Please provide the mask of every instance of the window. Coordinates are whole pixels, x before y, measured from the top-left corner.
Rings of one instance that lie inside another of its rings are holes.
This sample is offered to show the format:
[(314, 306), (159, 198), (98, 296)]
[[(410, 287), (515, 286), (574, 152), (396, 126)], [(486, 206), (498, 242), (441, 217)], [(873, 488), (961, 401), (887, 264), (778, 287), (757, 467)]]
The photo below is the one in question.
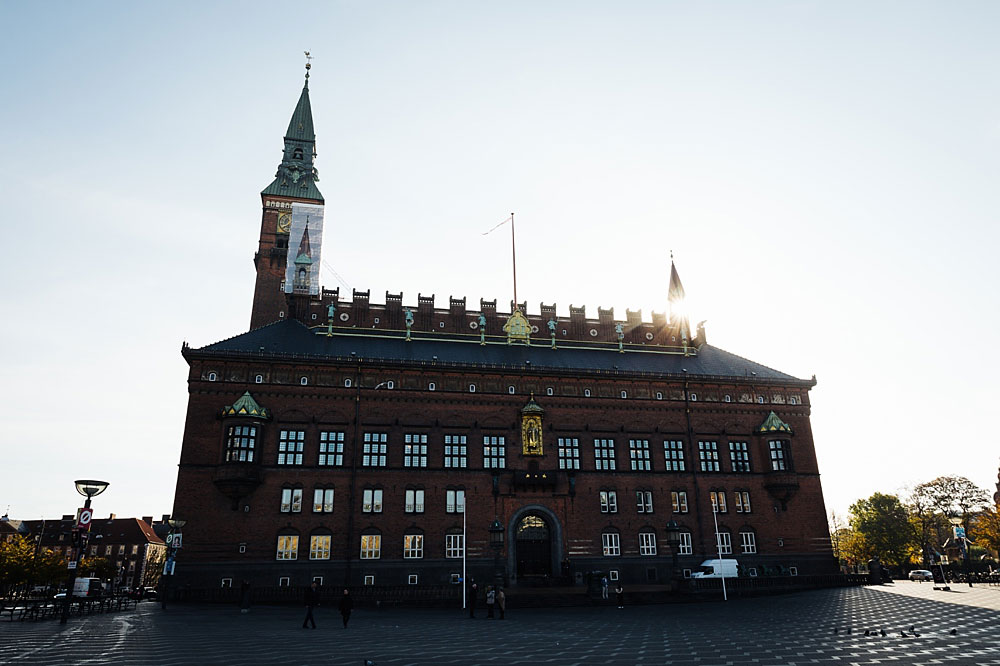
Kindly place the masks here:
[(276, 560), (296, 560), (298, 552), (298, 543), (299, 537), (295, 535), (278, 536)]
[(464, 549), (464, 536), (461, 534), (446, 534), (445, 553), (445, 557), (454, 559), (463, 557)]
[(576, 438), (558, 438), (557, 442), (558, 446), (559, 469), (576, 470), (580, 470), (580, 461), (579, 440)]
[(732, 554), (731, 534), (725, 531), (721, 531), (717, 533), (717, 549), (720, 554)]
[(232, 586), (232, 578), (222, 578), (221, 581), (221, 588), (231, 588)]
[(723, 401), (727, 403), (733, 402), (732, 401), (732, 399), (730, 395), (726, 394), (725, 396), (724, 394)]
[(788, 401), (789, 405), (795, 405), (799, 404), (799, 397), (795, 396), (789, 396)]
[(313, 576), (311, 582), (313, 582), (322, 588), (324, 580), (323, 576)]
[(595, 466), (597, 470), (616, 470), (615, 462), (614, 439), (594, 439), (595, 455)]
[(656, 534), (653, 532), (639, 532), (639, 551), (641, 556), (655, 556), (657, 552)]
[(364, 577), (364, 585), (369, 586), (373, 586), (375, 583), (375, 576), (371, 574), (365, 574)]
[(263, 383), (263, 377), (260, 373), (255, 376), (255, 383), (259, 384)]
[(132, 555), (136, 555), (138, 552), (138, 545), (132, 545), (131, 548), (131, 553)]
[(364, 437), (362, 465), (368, 467), (386, 467), (387, 438), (387, 433), (373, 433), (365, 432)]
[(428, 390), (431, 391), (435, 391), (436, 389), (436, 385), (434, 382), (430, 382), (428, 385)]
[(736, 505), (736, 513), (751, 513), (751, 505), (748, 491), (735, 491)]
[(404, 467), (427, 467), (427, 434), (406, 434), (404, 437)]
[(608, 577), (610, 581), (618, 581), (619, 579), (619, 570), (615, 569), (610, 569)]
[(352, 382), (351, 378), (345, 378), (344, 383), (344, 387), (347, 388), (351, 388), (352, 386)]
[(467, 445), (466, 435), (445, 435), (444, 440), (444, 468), (467, 468)]
[(655, 396), (657, 400), (662, 400), (663, 398), (663, 393), (658, 391), (659, 392), (656, 392)]
[(764, 396), (758, 396), (757, 398), (757, 402), (760, 404), (764, 404), (765, 400)]
[(469, 387), (469, 391), (470, 393), (474, 393), (476, 391), (476, 387), (475, 384), (470, 384)]
[(304, 376), (300, 378), (300, 385), (304, 385), (302, 386), (308, 385), (308, 378)]
[(257, 426), (244, 425), (242, 426), (231, 426), (228, 428), (226, 444), (226, 462), (253, 462)]
[(689, 555), (693, 553), (692, 540), (692, 536), (690, 532), (681, 532), (680, 535), (679, 552), (678, 550), (679, 555)]
[(425, 490), (421, 489), (407, 489), (405, 492), (405, 513), (423, 513), (424, 509)]
[(492, 468), (497, 469), (501, 469), (505, 468), (505, 438), (502, 436), (483, 436), (483, 450), (484, 468), (488, 469)]
[(725, 493), (724, 491), (712, 491), (710, 494), (710, 499), (713, 510), (713, 512), (723, 513), (727, 513), (727, 507)]
[(587, 397), (591, 397), (591, 391), (589, 388), (584, 390), (584, 396)]
[(508, 386), (508, 393), (512, 395), (515, 394), (515, 387), (511, 385), (512, 386)]
[(457, 490), (446, 490), (446, 513), (464, 513), (465, 505), (465, 492), (462, 488)]
[(452, 584), (461, 584), (461, 573), (450, 573), (449, 582)]
[(289, 587), (290, 585), (290, 577), (285, 576), (283, 577), (279, 577), (278, 586), (279, 587)]
[(310, 551), (309, 560), (326, 560), (330, 559), (331, 539), (331, 535), (320, 535), (316, 536), (312, 536), (310, 540)]
[(413, 585), (417, 585), (418, 583), (418, 575), (416, 574), (409, 574), (408, 577), (408, 584)]
[(797, 567), (793, 566), (789, 568), (789, 575), (792, 576), (797, 576), (798, 574)]
[(554, 389), (551, 387), (547, 387), (546, 390), (546, 395), (549, 396), (553, 396), (554, 392)]
[(620, 397), (623, 399), (627, 399), (627, 391), (623, 390), (620, 393)]
[(785, 442), (778, 440), (771, 440), (769, 443), (770, 460), (772, 471), (785, 471), (788, 467), (786, 457)]
[(361, 536), (361, 544), (360, 559), (380, 559), (380, 553), (381, 535), (377, 534), (369, 534)]
[(653, 513), (653, 498), (652, 491), (636, 491), (637, 511), (639, 513)]
[(320, 433), (319, 452), (318, 464), (321, 466), (343, 466), (343, 455), (345, 436), (345, 432), (333, 431)]
[(636, 471), (649, 471), (651, 467), (649, 444), (648, 440), (629, 440), (631, 470)]
[(711, 441), (698, 441), (699, 451), (700, 470), (703, 472), (716, 472), (720, 471), (720, 467), (717, 446), (717, 442)]
[(404, 559), (419, 559), (423, 557), (423, 550), (424, 536), (421, 534), (410, 534), (404, 535), (403, 554)]
[(277, 462), (278, 465), (302, 465), (305, 431), (299, 431), (281, 430), (279, 437), (279, 450)]
[(688, 503), (686, 491), (674, 491), (671, 493), (672, 509), (674, 513), (688, 513)]
[(395, 385), (393, 380), (389, 380), (385, 382), (387, 390), (393, 390)]
[(246, 543), (240, 543), (239, 546), (239, 553), (244, 554), (246, 553), (247, 547)]
[(698, 398), (696, 393), (690, 393), (689, 397), (691, 401), (697, 401)]
[(618, 533), (610, 532), (606, 532), (602, 534), (602, 538), (603, 556), (620, 556), (620, 539)]
[(215, 372), (211, 372), (208, 376), (208, 380), (212, 382), (216, 381), (217, 379), (217, 375)]
[(363, 492), (363, 512), (368, 513), (381, 513), (383, 504), (383, 489), (365, 489)]
[(280, 511), (284, 513), (292, 512), (297, 513), (301, 512), (302, 502), (302, 496), (303, 492), (301, 488), (282, 488)]
[(683, 442), (676, 440), (668, 440), (664, 442), (664, 448), (666, 468), (667, 471), (685, 471), (685, 463), (683, 446)]
[(601, 513), (617, 513), (617, 502), (616, 491), (600, 491), (600, 497)]
[(751, 472), (747, 442), (729, 442), (732, 472)]
[(741, 552), (745, 554), (753, 554), (757, 552), (754, 532), (745, 531), (740, 533), (741, 547)]
[(332, 513), (334, 506), (334, 489), (330, 488), (325, 489), (321, 488), (316, 488), (314, 492), (313, 513)]

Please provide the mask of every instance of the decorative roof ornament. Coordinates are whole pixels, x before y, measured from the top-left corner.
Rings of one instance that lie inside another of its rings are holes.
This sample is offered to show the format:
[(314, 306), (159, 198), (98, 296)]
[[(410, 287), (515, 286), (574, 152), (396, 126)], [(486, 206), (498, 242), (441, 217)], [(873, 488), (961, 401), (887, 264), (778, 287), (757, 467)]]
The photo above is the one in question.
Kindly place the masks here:
[(231, 405), (225, 406), (222, 410), (222, 417), (248, 417), (266, 420), (270, 420), (271, 416), (270, 410), (259, 405), (247, 390), (240, 398)]
[(763, 434), (779, 432), (786, 433), (790, 435), (793, 434), (791, 426), (781, 420), (774, 411), (770, 411), (768, 416), (758, 429), (759, 433)]
[(507, 320), (503, 327), (503, 331), (507, 334), (507, 344), (511, 344), (513, 340), (519, 340), (523, 341), (530, 346), (530, 340), (531, 326), (527, 319), (521, 311), (519, 307), (515, 307), (514, 311)]

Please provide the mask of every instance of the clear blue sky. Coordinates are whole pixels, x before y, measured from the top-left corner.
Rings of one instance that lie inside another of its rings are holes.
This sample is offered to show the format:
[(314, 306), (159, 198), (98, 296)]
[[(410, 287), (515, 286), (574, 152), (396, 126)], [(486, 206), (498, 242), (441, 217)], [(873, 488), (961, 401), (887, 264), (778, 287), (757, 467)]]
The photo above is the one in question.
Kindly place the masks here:
[(999, 4), (991, 2), (661, 2), (339, 2), (285, 5), (270, 3), (3, 3), (0, 189), (5, 235), (0, 335), (3, 474), (0, 507), (21, 518), (59, 515), (79, 505), (71, 480), (94, 475), (113, 484), (95, 504), (99, 514), (140, 515), (170, 512), (186, 407), (186, 366), (179, 353), (182, 340), (198, 346), (239, 333), (248, 327), (261, 189), (270, 182), (280, 156), (282, 135), (301, 86), (303, 49), (315, 55), (311, 88), (326, 214), (325, 258), (349, 284), (380, 300), (388, 289), (414, 304), (418, 294), (510, 300), (506, 237), (479, 235), (513, 211), (518, 213), (519, 293), (536, 312), (540, 301), (567, 306), (665, 311), (670, 249), (674, 250), (695, 320), (707, 319), (709, 340), (726, 349), (804, 378), (817, 374), (812, 423), (828, 508), (843, 512), (854, 499), (955, 472), (993, 491), (1000, 453), (993, 425), (997, 394), (998, 173), (1000, 149)]

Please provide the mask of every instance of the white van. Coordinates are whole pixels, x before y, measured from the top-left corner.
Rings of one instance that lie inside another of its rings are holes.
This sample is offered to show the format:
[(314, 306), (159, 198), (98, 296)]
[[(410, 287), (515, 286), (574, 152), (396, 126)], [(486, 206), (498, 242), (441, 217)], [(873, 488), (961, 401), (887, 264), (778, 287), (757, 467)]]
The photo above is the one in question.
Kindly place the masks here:
[(733, 578), (738, 577), (738, 562), (734, 559), (709, 559), (702, 562), (698, 571), (691, 573), (691, 578), (724, 578), (728, 577)]

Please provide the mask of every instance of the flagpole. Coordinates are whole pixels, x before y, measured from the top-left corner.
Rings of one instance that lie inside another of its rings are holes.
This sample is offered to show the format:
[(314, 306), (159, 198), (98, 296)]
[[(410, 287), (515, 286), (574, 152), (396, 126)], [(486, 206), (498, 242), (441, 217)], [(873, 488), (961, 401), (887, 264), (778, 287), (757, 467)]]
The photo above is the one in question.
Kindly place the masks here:
[(718, 508), (716, 503), (712, 503), (713, 513), (713, 519), (715, 527), (715, 532), (717, 544), (717, 550), (719, 562), (719, 569), (722, 576), (721, 578), (722, 584), (722, 589), (724, 601), (727, 601), (727, 594), (725, 580), (725, 571), (722, 565), (722, 558), (721, 543), (719, 537), (719, 533), (717, 519), (717, 510)]
[(463, 611), (467, 606), (467, 602), (466, 597), (468, 584), (467, 580), (466, 561), (467, 546), (466, 539), (466, 505), (463, 492), (463, 506), (462, 510), (463, 516), (463, 523), (462, 570), (462, 591)]
[(515, 240), (514, 217), (513, 211), (510, 216), (511, 221), (512, 239), (512, 253), (513, 275), (513, 283), (514, 305), (515, 310), (518, 306), (518, 303), (516, 285), (516, 249)]

